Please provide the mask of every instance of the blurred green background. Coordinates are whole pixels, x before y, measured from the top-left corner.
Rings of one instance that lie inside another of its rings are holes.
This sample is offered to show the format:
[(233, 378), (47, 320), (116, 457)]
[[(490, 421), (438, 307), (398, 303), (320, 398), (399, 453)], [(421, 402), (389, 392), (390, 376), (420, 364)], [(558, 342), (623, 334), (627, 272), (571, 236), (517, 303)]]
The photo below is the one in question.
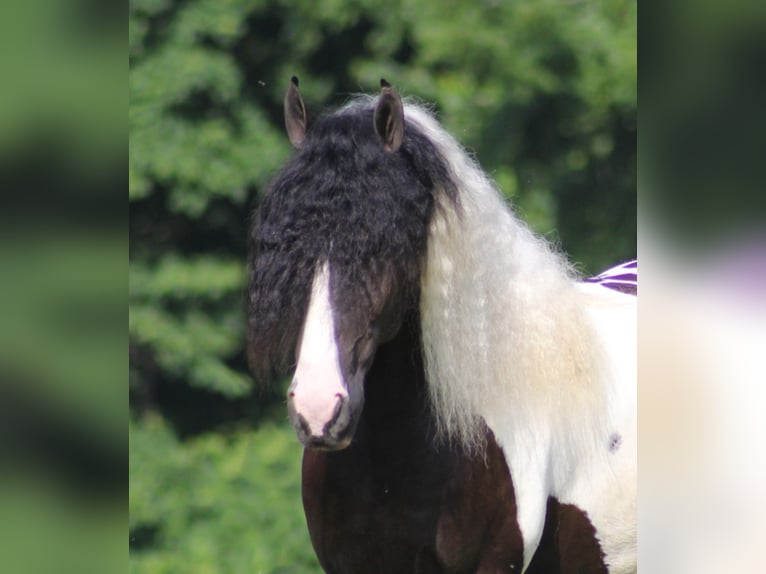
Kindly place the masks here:
[(636, 255), (636, 3), (625, 1), (491, 1), (359, 0), (131, 0), (129, 30), (130, 80), (129, 128), (130, 240), (130, 572), (139, 573), (236, 573), (319, 572), (307, 534), (300, 499), (300, 446), (287, 424), (282, 387), (256, 384), (247, 371), (244, 348), (246, 238), (251, 215), (268, 180), (290, 155), (283, 128), (282, 98), (291, 74), (300, 76), (303, 95), (311, 109), (343, 104), (353, 93), (376, 91), (381, 76), (396, 85), (402, 94), (433, 104), (443, 123), (476, 157), (527, 221), (568, 253), (583, 273), (594, 273), (613, 262)]

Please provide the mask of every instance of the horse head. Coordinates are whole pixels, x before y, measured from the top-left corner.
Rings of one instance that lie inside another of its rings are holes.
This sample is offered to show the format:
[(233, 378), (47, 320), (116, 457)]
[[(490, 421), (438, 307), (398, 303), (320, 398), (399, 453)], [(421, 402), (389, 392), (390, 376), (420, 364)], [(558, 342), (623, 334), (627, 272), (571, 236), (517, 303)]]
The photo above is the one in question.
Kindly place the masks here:
[(335, 450), (349, 446), (364, 407), (365, 378), (379, 346), (392, 339), (401, 328), (407, 313), (417, 309), (421, 275), (435, 193), (452, 189), (448, 167), (430, 140), (415, 126), (405, 121), (403, 104), (397, 91), (382, 79), (379, 97), (363, 99), (311, 123), (295, 77), (291, 79), (284, 102), (286, 133), (297, 152), (270, 184), (258, 212), (252, 234), (249, 331), (251, 360), (256, 370), (266, 374), (295, 367), (288, 393), (288, 413), (302, 443), (308, 447)]

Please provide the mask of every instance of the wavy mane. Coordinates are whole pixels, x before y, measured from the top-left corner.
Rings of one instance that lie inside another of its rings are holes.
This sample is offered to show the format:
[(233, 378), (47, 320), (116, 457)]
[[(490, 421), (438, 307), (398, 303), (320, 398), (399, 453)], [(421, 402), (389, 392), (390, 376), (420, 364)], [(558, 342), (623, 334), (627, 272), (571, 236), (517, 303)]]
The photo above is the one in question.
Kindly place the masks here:
[(515, 429), (545, 428), (551, 440), (570, 451), (583, 443), (582, 436), (572, 437), (572, 432), (594, 434), (603, 417), (605, 397), (599, 382), (599, 358), (592, 330), (583, 312), (581, 296), (576, 289), (577, 277), (565, 258), (513, 214), (500, 194), (478, 165), (424, 108), (410, 104), (404, 108), (407, 121), (415, 123), (443, 154), (457, 189), (457, 204), (439, 193), (430, 229), (420, 306), (426, 374), (439, 432), (473, 450), (482, 447), (484, 433), (481, 416), (496, 433), (513, 436)]

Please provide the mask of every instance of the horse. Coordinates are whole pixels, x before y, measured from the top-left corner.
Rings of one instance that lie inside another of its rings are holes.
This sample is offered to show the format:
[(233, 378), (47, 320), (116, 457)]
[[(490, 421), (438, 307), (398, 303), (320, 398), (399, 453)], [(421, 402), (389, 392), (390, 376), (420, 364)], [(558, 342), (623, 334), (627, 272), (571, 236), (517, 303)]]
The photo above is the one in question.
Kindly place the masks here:
[(253, 221), (250, 239), (248, 343), (249, 360), (260, 379), (293, 373), (286, 400), (289, 418), (303, 447), (302, 498), (310, 539), (321, 566), (329, 574), (370, 573), (493, 573), (497, 572), (617, 574), (636, 572), (636, 263), (584, 282), (555, 246), (531, 231), (505, 202), (490, 179), (425, 106), (405, 99), (383, 79), (377, 96), (358, 96), (336, 111), (310, 117), (294, 76), (284, 99), (285, 127), (295, 153), (268, 186)]

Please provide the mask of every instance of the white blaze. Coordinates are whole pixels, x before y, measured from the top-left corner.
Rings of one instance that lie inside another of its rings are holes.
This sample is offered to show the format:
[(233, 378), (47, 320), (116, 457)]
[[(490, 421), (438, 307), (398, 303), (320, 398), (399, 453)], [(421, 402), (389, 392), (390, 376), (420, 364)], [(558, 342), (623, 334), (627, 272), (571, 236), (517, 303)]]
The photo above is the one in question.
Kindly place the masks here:
[(335, 327), (331, 304), (329, 283), (330, 275), (329, 266), (326, 262), (315, 275), (303, 332), (294, 379), (293, 393), (293, 405), (297, 414), (304, 416), (312, 435), (319, 436), (323, 434), (324, 427), (332, 418), (340, 397), (347, 399), (348, 393), (343, 382), (335, 333)]

